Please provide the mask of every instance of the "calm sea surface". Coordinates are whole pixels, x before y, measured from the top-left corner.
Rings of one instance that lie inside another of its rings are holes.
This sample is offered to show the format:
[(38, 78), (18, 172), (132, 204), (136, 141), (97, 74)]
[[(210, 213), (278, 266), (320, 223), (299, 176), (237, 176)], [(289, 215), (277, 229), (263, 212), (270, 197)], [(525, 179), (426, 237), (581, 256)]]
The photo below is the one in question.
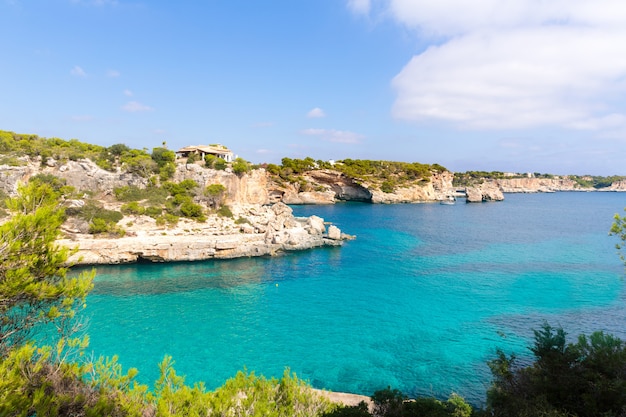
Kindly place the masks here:
[(485, 362), (494, 356), (496, 347), (525, 356), (535, 330), (546, 320), (553, 325), (562, 325), (571, 336), (603, 329), (626, 339), (626, 296), (624, 290), (624, 269), (615, 250), (616, 237), (608, 237), (613, 215), (626, 207), (626, 193), (558, 193), (554, 194), (507, 194), (505, 202), (448, 206), (435, 204), (393, 205), (346, 204), (294, 207), (295, 215), (318, 215), (358, 238), (340, 247), (288, 253), (277, 257), (169, 264), (148, 264), (98, 268), (95, 288), (88, 299), (89, 334), (94, 355), (118, 355), (123, 366), (140, 368), (140, 382), (151, 383), (157, 378), (157, 365), (165, 354), (173, 355), (178, 373), (187, 375), (187, 382), (205, 381), (208, 388), (215, 388), (243, 368), (268, 376), (280, 376), (286, 366), (318, 388), (366, 394), (389, 385), (406, 393), (444, 397), (455, 391), (475, 404), (482, 404), (491, 377)]

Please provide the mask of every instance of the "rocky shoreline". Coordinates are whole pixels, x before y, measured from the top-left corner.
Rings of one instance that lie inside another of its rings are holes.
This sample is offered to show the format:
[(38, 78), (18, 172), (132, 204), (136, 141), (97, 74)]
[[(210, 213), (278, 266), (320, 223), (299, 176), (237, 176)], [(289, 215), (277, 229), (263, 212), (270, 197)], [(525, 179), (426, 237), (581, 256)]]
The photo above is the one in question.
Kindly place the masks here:
[(245, 218), (247, 222), (239, 224), (230, 218), (211, 216), (206, 222), (200, 223), (182, 218), (174, 228), (157, 227), (154, 220), (146, 216), (128, 216), (119, 222), (124, 226), (127, 234), (123, 237), (96, 237), (72, 228), (72, 222), (65, 224), (62, 230), (67, 237), (58, 241), (58, 245), (77, 250), (69, 259), (69, 264), (82, 265), (117, 264), (147, 261), (152, 262), (164, 262), (191, 261), (259, 256), (272, 256), (284, 251), (303, 250), (326, 246), (341, 246), (345, 240), (355, 238), (343, 233), (335, 225), (326, 225), (323, 219), (317, 216), (299, 218), (294, 216), (291, 208), (281, 202), (270, 206), (252, 206), (235, 208), (240, 218)]

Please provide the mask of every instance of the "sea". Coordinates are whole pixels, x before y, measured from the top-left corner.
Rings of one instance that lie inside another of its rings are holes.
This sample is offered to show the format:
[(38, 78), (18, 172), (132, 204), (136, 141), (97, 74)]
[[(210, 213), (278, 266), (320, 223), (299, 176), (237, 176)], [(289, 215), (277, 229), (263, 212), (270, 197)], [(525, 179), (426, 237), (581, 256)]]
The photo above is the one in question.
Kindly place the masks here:
[(277, 378), (287, 369), (317, 388), (367, 395), (390, 386), (410, 396), (432, 396), (443, 399), (456, 392), (478, 407), (484, 404), (491, 377), (487, 362), (495, 357), (496, 349), (515, 354), (523, 361), (530, 362), (533, 331), (545, 323), (565, 329), (571, 342), (580, 334), (601, 330), (626, 339), (626, 299), (623, 264), (616, 251), (617, 238), (608, 234), (614, 215), (626, 208), (626, 193), (590, 192), (563, 192), (540, 194), (506, 194), (503, 202), (466, 204), (461, 198), (455, 205), (425, 204), (376, 205), (361, 203), (292, 207), (296, 216), (318, 215), (357, 238), (341, 246), (283, 253), (277, 256), (213, 261), (97, 267), (97, 276), (84, 313), (93, 356), (118, 356), (123, 367), (139, 369), (138, 381), (152, 385), (158, 376), (158, 364), (166, 354), (173, 356), (176, 371), (190, 384), (203, 381), (208, 389), (215, 389), (240, 370)]

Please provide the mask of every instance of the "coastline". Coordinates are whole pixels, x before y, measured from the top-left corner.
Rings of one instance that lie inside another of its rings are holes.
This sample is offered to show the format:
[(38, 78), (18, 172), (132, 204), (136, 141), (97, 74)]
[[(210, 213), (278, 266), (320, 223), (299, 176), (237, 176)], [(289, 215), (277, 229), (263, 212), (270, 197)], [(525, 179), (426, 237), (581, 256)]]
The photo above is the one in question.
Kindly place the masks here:
[(89, 265), (120, 264), (146, 261), (151, 262), (168, 262), (205, 260), (260, 256), (272, 256), (284, 251), (304, 250), (327, 246), (341, 246), (345, 240), (354, 239), (332, 224), (327, 227), (323, 219), (317, 216), (299, 218), (293, 216), (292, 209), (281, 202), (270, 206), (243, 206), (234, 208), (240, 219), (245, 217), (245, 222), (238, 222), (231, 218), (211, 216), (204, 223), (182, 218), (174, 227), (157, 226), (154, 220), (147, 216), (127, 216), (119, 222), (127, 232), (123, 237), (99, 237), (81, 232), (68, 223), (62, 228), (66, 237), (57, 241), (58, 245), (77, 250), (68, 260), (69, 265)]

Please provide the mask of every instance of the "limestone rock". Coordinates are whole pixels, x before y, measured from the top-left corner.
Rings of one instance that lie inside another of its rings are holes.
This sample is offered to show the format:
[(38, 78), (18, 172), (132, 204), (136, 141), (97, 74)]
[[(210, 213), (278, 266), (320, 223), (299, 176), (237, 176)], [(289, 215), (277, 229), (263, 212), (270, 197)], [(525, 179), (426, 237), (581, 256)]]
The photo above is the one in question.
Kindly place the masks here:
[[(545, 192), (568, 191), (578, 191), (585, 190), (575, 181), (567, 177), (556, 177), (554, 178), (516, 178), (500, 179), (494, 182), (496, 185), (501, 188), (503, 192), (510, 193), (530, 193)], [(587, 190), (594, 190), (592, 188)]]
[(127, 231), (127, 236), (120, 238), (96, 238), (80, 228), (81, 224), (69, 223), (65, 225), (63, 230), (69, 237), (58, 242), (70, 248), (77, 247), (78, 251), (69, 261), (84, 264), (113, 264), (135, 262), (142, 260), (154, 262), (187, 261), (210, 259), (226, 259), (238, 257), (273, 255), (279, 252), (289, 250), (302, 250), (327, 245), (334, 246), (343, 244), (344, 236), (336, 227), (329, 234), (334, 240), (323, 236), (324, 220), (316, 216), (312, 218), (295, 218), (290, 207), (282, 203), (278, 203), (271, 206), (248, 205), (233, 206), (233, 212), (250, 222), (236, 225), (234, 219), (210, 216), (205, 223), (197, 223), (188, 219), (181, 219), (176, 227), (171, 229), (156, 226), (154, 220), (146, 216), (127, 216), (119, 222)]
[(468, 203), (477, 202), (500, 201), (504, 200), (504, 196), (501, 189), (493, 183), (489, 183), (485, 182), (485, 183), (472, 187), (466, 187), (467, 201)]
[(317, 216), (313, 215), (314, 216), (310, 216), (307, 220), (307, 226), (310, 228), (308, 229), (310, 234), (321, 234), (325, 233), (326, 230), (323, 219)]
[(335, 192), (331, 191), (327, 191), (319, 192), (313, 191), (315, 192), (285, 192), (281, 199), (285, 204), (302, 205), (310, 205), (308, 204), (318, 205), (335, 204)]
[(334, 225), (330, 225), (328, 228), (328, 238), (334, 240), (341, 240), (341, 231), (338, 227)]

